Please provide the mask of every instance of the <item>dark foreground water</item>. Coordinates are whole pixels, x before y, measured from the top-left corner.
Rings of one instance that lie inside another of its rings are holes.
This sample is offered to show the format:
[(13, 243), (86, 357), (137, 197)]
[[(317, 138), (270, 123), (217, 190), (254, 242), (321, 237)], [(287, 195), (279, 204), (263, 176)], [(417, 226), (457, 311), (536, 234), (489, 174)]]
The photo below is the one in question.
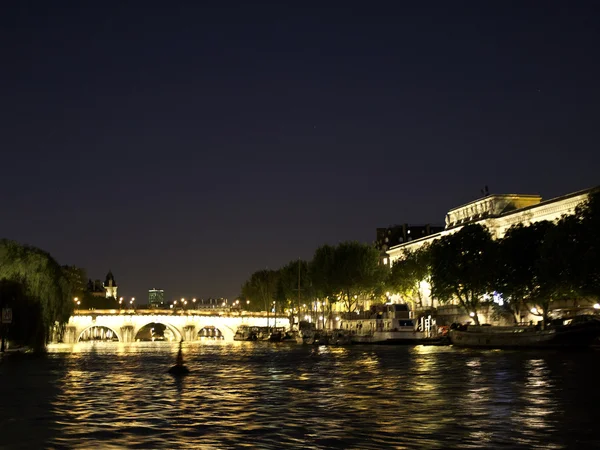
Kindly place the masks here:
[(389, 448), (512, 448), (600, 448), (600, 352), (592, 350), (583, 352), (525, 352), (460, 350), (450, 347), (367, 347), (331, 348), (242, 343), (189, 344), (183, 348), (192, 374), (180, 381), (164, 373), (174, 360), (178, 346), (164, 343), (112, 344), (97, 343), (55, 347), (44, 357), (4, 357), (0, 364), (0, 448), (164, 448), (226, 449), (231, 448), (333, 448), (356, 449)]

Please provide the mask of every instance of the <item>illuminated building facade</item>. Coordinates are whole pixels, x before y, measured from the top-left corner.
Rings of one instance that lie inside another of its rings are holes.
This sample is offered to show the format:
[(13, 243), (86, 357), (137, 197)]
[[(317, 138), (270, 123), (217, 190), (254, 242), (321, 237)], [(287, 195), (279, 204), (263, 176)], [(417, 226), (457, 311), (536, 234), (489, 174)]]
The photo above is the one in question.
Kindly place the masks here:
[(385, 228), (377, 228), (376, 248), (381, 252), (381, 261), (385, 266), (390, 266), (390, 259), (387, 253), (389, 249), (398, 245), (438, 233), (444, 230), (444, 227), (440, 225), (432, 225), (428, 224), (422, 225), (410, 225), (406, 224), (395, 225)]
[[(590, 192), (595, 188), (591, 188), (544, 201), (539, 195), (501, 194), (492, 194), (458, 207), (451, 209), (446, 215), (445, 228), (440, 232), (391, 247), (387, 252), (390, 264), (402, 258), (406, 251), (413, 251), (442, 237), (459, 231), (462, 227), (468, 224), (479, 224), (485, 226), (496, 240), (502, 238), (510, 227), (517, 224), (527, 225), (541, 221), (556, 221), (565, 215), (573, 214), (577, 206), (586, 201)], [(424, 307), (434, 306), (430, 296), (430, 286), (424, 280), (421, 284)]]

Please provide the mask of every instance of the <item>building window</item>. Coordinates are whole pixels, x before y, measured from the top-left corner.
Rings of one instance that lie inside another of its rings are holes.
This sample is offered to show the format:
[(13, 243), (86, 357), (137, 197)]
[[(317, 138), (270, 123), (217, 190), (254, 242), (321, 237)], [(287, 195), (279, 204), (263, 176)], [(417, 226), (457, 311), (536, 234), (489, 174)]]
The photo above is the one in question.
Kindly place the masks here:
[(383, 264), (386, 265), (388, 264), (388, 258), (384, 258), (383, 260)]

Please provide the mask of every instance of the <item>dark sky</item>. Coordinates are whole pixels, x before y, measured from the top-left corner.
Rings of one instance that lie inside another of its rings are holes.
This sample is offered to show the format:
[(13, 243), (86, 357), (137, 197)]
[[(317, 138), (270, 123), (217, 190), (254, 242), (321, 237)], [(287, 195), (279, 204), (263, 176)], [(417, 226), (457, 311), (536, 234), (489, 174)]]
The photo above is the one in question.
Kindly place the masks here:
[(310, 258), (318, 245), (352, 239), (373, 242), (376, 227), (399, 223), (441, 223), (448, 209), (476, 198), (486, 183), (492, 193), (537, 193), (549, 198), (598, 184), (600, 164), (600, 56), (599, 16), (593, 2), (413, 2), (344, 2), (344, 8), (311, 7), (307, 2), (272, 3), (230, 2), (3, 2), (0, 13), (0, 146), (2, 159), (0, 236), (42, 247), (63, 263), (85, 267), (92, 278), (102, 278), (111, 267), (123, 294), (145, 299), (147, 288), (162, 287), (169, 299), (185, 296), (236, 296), (243, 281), (257, 268), (276, 268), (297, 257)]

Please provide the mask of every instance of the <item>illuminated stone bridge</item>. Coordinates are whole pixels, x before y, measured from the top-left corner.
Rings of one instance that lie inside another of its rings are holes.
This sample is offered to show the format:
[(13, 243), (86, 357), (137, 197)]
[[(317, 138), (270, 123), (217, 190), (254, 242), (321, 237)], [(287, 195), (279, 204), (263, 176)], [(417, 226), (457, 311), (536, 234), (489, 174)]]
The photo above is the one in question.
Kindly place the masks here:
[(289, 328), (289, 319), (284, 317), (276, 317), (276, 323), (272, 313), (268, 318), (266, 313), (192, 310), (180, 311), (160, 310), (76, 310), (67, 323), (63, 339), (64, 343), (74, 343), (82, 340), (105, 339), (117, 340), (121, 342), (134, 342), (138, 340), (140, 331), (149, 325), (158, 324), (165, 326), (165, 339), (178, 341), (182, 339), (186, 341), (200, 340), (204, 338), (213, 338), (232, 341), (238, 327), (244, 325), (261, 327), (270, 326), (284, 327)]

